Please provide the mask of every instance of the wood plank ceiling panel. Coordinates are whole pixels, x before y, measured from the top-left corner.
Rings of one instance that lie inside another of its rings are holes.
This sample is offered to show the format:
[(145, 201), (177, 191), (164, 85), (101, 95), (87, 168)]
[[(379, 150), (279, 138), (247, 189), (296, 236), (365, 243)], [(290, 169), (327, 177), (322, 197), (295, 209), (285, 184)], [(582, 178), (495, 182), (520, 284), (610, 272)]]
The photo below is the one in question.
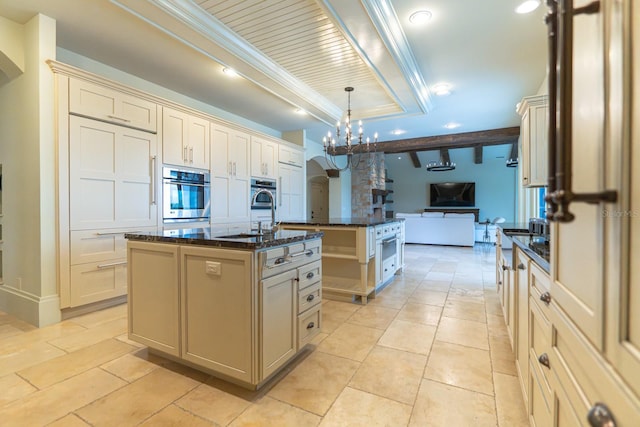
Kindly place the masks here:
[(391, 98), (374, 73), (341, 31), (314, 0), (196, 0), (196, 3), (283, 68), (316, 91), (322, 94), (346, 110), (346, 97), (343, 87), (352, 86), (357, 89), (352, 96), (352, 106), (354, 117), (358, 117), (358, 110), (368, 110), (372, 105), (385, 107), (389, 114), (402, 111), (401, 107)]

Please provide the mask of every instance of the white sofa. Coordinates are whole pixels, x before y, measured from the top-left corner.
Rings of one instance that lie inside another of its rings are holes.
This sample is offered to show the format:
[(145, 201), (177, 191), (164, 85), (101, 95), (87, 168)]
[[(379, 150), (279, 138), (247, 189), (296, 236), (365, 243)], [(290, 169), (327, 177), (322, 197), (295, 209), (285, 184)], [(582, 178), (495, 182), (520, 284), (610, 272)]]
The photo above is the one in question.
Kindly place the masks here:
[(475, 239), (475, 217), (473, 213), (455, 213), (425, 212), (421, 214), (417, 213), (397, 213), (395, 218), (404, 218), (405, 222), (405, 243), (411, 243), (462, 246), (473, 246)]

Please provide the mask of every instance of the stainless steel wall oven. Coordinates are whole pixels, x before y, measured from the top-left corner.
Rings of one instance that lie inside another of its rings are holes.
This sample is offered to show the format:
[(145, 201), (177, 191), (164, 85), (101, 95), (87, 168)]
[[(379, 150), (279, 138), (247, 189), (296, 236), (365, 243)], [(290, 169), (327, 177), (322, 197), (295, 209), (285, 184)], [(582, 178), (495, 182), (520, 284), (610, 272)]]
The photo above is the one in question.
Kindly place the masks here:
[(171, 167), (163, 167), (163, 222), (168, 223), (175, 222), (208, 221), (210, 217), (210, 174), (206, 172), (200, 171), (180, 169)]
[(254, 196), (259, 190), (264, 189), (270, 191), (273, 196), (274, 200), (274, 206), (276, 206), (276, 193), (277, 189), (276, 185), (276, 181), (272, 180), (264, 179), (251, 179), (251, 190), (250, 199), (252, 203), (250, 208), (253, 210), (258, 210), (265, 209), (267, 210), (271, 208), (271, 202), (268, 196), (264, 193), (258, 195), (255, 201), (253, 199)]

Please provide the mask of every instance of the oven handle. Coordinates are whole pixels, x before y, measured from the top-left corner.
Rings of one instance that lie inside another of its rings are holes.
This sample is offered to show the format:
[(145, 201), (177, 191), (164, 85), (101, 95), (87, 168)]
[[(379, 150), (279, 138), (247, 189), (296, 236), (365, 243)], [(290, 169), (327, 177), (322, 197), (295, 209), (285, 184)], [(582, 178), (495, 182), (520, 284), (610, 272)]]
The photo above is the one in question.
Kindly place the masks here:
[(195, 183), (187, 181), (173, 180), (166, 179), (164, 180), (165, 184), (173, 184), (186, 185), (200, 187), (205, 187), (209, 184), (207, 183), (201, 184), (199, 183)]
[(382, 240), (382, 244), (384, 245), (388, 245), (395, 242), (397, 239), (397, 237), (393, 236), (395, 237), (392, 237), (385, 239)]

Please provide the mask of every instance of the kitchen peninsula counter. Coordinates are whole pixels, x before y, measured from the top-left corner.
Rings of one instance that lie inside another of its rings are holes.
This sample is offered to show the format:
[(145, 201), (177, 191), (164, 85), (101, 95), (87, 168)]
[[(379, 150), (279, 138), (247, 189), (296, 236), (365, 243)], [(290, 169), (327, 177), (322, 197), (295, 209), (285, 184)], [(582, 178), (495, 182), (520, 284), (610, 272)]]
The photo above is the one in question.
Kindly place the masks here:
[(403, 267), (404, 255), (404, 221), (400, 219), (366, 218), (330, 218), (325, 220), (285, 221), (280, 224), (280, 229), (291, 230), (301, 230), (324, 233), (322, 261), (323, 277), (323, 295), (327, 298), (366, 304), (369, 298), (375, 298), (376, 293), (392, 281), (394, 274)]
[(258, 389), (285, 367), (296, 355), (300, 354), (321, 330), (322, 275), (321, 270), (322, 232), (281, 230), (260, 235), (250, 229), (245, 231), (198, 228), (153, 233), (127, 233), (128, 291), (128, 335), (130, 339), (149, 347), (150, 351), (250, 389)]

